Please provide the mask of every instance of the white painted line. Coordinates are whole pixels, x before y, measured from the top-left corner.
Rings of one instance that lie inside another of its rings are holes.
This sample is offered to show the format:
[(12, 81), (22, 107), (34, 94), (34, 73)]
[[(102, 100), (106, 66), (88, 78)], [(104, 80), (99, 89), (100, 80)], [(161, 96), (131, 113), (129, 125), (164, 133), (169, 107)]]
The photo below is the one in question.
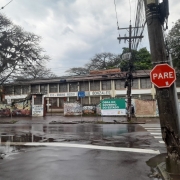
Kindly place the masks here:
[(59, 147), (63, 147), (80, 148), (92, 149), (103, 150), (117, 151), (130, 152), (145, 153), (152, 154), (160, 154), (160, 151), (159, 150), (145, 149), (129, 148), (116, 147), (104, 146), (88, 145), (76, 144), (60, 143), (46, 143), (42, 142), (44, 143), (26, 143), (23, 145), (28, 146), (46, 146)]
[(158, 139), (162, 139), (162, 136), (154, 136), (154, 138)]
[(163, 141), (159, 141), (159, 143), (165, 144), (165, 142)]
[(161, 133), (151, 133), (149, 134), (156, 135), (161, 135)]
[(146, 130), (149, 132), (153, 131), (154, 132), (161, 132), (161, 130)]
[(147, 130), (161, 130), (161, 128), (144, 128)]

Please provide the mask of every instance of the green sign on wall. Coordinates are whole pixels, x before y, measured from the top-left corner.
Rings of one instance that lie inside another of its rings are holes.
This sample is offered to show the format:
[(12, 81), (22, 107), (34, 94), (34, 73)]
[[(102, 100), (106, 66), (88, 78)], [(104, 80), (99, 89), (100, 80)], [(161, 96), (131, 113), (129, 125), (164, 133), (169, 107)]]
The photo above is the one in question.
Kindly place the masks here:
[(104, 115), (126, 115), (126, 106), (125, 99), (103, 99), (105, 100), (101, 100), (101, 114)]

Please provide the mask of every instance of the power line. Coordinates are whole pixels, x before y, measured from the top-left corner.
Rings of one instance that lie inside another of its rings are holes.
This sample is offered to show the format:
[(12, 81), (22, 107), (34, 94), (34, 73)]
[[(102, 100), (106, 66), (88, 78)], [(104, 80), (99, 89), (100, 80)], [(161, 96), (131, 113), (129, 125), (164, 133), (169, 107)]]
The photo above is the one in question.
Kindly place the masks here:
[(130, 12), (130, 25), (131, 23), (131, 0), (129, 0)]
[[(138, 0), (136, 14), (135, 23), (135, 27), (142, 27), (137, 29), (134, 32), (134, 36), (142, 36), (142, 34), (143, 34), (146, 23), (145, 13), (144, 2), (143, 0)], [(140, 42), (140, 39), (135, 39), (135, 41), (133, 43), (132, 48), (136, 50), (137, 50), (138, 46)]]
[(0, 10), (3, 9), (13, 1), (14, 0), (12, 0), (4, 6), (3, 7), (2, 6)]
[(118, 17), (117, 14), (116, 1), (114, 0), (115, 11), (116, 15), (117, 25), (117, 29), (119, 29)]

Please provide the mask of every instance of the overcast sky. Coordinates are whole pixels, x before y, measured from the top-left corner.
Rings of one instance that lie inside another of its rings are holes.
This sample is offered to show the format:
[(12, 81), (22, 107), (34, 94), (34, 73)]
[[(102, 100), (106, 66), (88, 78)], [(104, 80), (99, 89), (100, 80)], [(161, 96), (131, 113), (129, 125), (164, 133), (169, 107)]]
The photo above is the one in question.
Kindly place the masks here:
[[(32, 32), (42, 37), (41, 45), (49, 56), (50, 56), (51, 60), (47, 65), (56, 74), (60, 76), (66, 74), (64, 73), (68, 68), (84, 66), (96, 53), (109, 52), (117, 54), (121, 53), (123, 47), (128, 47), (128, 43), (124, 44), (124, 42), (119, 43), (117, 39), (119, 33), (117, 30), (117, 23), (114, 2), (114, 0), (13, 0), (10, 4), (0, 11), (2, 13), (12, 20), (14, 24), (20, 25), (22, 27), (27, 31)], [(130, 19), (130, 9), (129, 0), (116, 0), (118, 20), (120, 27), (128, 27)], [(172, 26), (172, 22), (176, 22), (180, 17), (180, 0), (170, 0), (169, 30)], [(137, 0), (131, 0), (131, 19), (134, 20), (136, 6)], [(138, 48), (147, 47), (149, 50), (149, 44), (147, 35), (145, 32), (145, 37)], [(0, 7), (5, 5), (11, 0), (1, 0)]]

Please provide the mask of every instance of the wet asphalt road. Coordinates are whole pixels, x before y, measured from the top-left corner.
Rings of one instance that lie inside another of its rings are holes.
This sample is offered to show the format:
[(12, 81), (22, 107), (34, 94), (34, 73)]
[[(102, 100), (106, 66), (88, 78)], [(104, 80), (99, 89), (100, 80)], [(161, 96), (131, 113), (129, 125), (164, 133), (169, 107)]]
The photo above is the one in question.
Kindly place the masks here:
[(118, 179), (127, 180), (145, 180), (151, 179), (147, 176), (150, 172), (150, 168), (146, 165), (146, 161), (152, 157), (152, 155), (148, 154), (118, 152), (91, 150), (76, 148), (63, 148), (41, 147), (35, 148), (31, 148), (25, 149), (25, 152), (18, 153), (10, 156), (0, 162), (0, 166), (1, 172), (0, 179), (3, 180), (56, 180), (54, 179), (61, 180), (120, 180)]
[(148, 175), (151, 174), (150, 168), (146, 162), (157, 155), (153, 154), (128, 152), (120, 152), (104, 150), (89, 149), (62, 147), (37, 147), (15, 146), (8, 146), (13, 142), (44, 142), (59, 143), (63, 142), (77, 144), (88, 144), (102, 146), (106, 146), (147, 149), (159, 150), (162, 153), (166, 151), (164, 145), (159, 143), (157, 139), (156, 139), (140, 125), (116, 124), (108, 125), (86, 124), (66, 125), (34, 124), (22, 124), (4, 125), (0, 124), (1, 140), (0, 153), (6, 153), (5, 158), (0, 160), (0, 180), (20, 180), (18, 179), (27, 180), (49, 180), (53, 179), (72, 180), (119, 180), (119, 179), (126, 180), (139, 180), (150, 179)]

